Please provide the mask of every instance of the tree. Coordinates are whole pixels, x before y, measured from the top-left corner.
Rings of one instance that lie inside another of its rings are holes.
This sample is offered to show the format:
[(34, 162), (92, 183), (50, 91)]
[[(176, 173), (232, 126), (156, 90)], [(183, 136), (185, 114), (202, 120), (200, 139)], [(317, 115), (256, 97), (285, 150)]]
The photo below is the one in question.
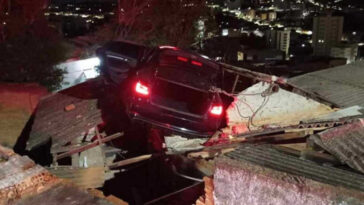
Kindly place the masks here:
[(205, 1), (201, 0), (163, 0), (155, 3), (153, 7), (151, 8), (147, 14), (147, 19), (154, 25), (153, 30), (152, 36), (148, 36), (149, 39), (145, 39), (151, 44), (170, 44), (181, 47), (188, 47), (191, 43), (195, 42), (198, 31), (198, 21), (203, 20), (206, 13), (206, 6)]
[(116, 18), (112, 23), (105, 26), (96, 34), (100, 39), (111, 40), (130, 40), (149, 45), (157, 45), (164, 44), (173, 45), (181, 47), (188, 47), (196, 41), (196, 37), (198, 33), (198, 21), (205, 21), (210, 13), (204, 0), (165, 0), (161, 1), (155, 0), (119, 0), (118, 7), (116, 13)]
[(6, 24), (7, 23), (4, 23), (6, 19), (6, 17), (8, 13), (8, 1), (6, 0), (0, 0), (0, 42), (4, 40), (5, 37), (4, 28)]
[(54, 64), (64, 61), (67, 48), (61, 42), (46, 40), (38, 38), (33, 38), (24, 37), (20, 38), (15, 38), (2, 43), (0, 43), (0, 58), (5, 60), (0, 60), (0, 68), (1, 70), (0, 81), (21, 83), (32, 82), (36, 82), (46, 87), (51, 91), (58, 89), (63, 79), (63, 70), (55, 68)]
[(6, 22), (0, 29), (2, 36), (0, 40), (0, 67), (1, 71), (0, 80), (10, 82), (36, 82), (47, 87), (50, 91), (58, 88), (63, 78), (63, 71), (54, 67), (54, 65), (58, 64), (66, 59), (68, 50), (57, 31), (49, 26), (47, 21), (44, 16), (43, 12), (47, 4), (47, 0), (11, 0), (11, 6), (9, 1), (0, 0), (0, 19)]
[(139, 18), (144, 16), (149, 7), (152, 2), (152, 0), (118, 0), (117, 15), (117, 26), (115, 32), (116, 38), (120, 39), (124, 39), (128, 37), (131, 31), (137, 27), (142, 22), (138, 22)]
[[(48, 0), (0, 0), (0, 21), (1, 23), (0, 28), (0, 32), (2, 35), (0, 42), (6, 40), (9, 34), (15, 34), (17, 35), (22, 33), (38, 19), (42, 17), (44, 9), (48, 6)], [(17, 26), (15, 29), (15, 22)], [(12, 35), (9, 36), (12, 37)]]

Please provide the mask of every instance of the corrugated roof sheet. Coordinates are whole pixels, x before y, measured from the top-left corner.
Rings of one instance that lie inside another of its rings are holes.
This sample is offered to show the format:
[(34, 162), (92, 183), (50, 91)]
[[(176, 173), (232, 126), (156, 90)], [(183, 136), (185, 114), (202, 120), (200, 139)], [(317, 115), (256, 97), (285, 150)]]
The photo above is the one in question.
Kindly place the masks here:
[(320, 95), (324, 98), (342, 107), (348, 107), (356, 105), (364, 106), (364, 61), (357, 61), (357, 62), (350, 64), (319, 71), (310, 73), (292, 78), (288, 80), (288, 82), (306, 91)]
[(326, 150), (338, 158), (342, 162), (348, 165), (352, 168), (361, 172), (364, 173), (364, 119), (359, 119), (352, 123), (329, 129), (318, 134), (314, 136), (314, 140)]
[(302, 176), (319, 182), (336, 186), (340, 186), (357, 190), (364, 191), (364, 175), (357, 174), (349, 171), (343, 170), (337, 168), (324, 166), (318, 164), (314, 162), (302, 159), (282, 153), (275, 149), (270, 145), (256, 145), (247, 144), (239, 146), (239, 148), (232, 152), (227, 153), (226, 156), (232, 159), (239, 161), (246, 161), (262, 166), (276, 170), (299, 176)]

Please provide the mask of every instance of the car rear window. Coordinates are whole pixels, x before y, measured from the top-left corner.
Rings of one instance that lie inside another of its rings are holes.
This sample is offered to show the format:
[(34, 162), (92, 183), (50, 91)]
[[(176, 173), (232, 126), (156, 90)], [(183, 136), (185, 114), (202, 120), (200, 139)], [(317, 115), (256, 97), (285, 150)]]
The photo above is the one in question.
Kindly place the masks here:
[(217, 77), (219, 71), (218, 67), (213, 63), (206, 60), (202, 62), (201, 58), (192, 58), (188, 56), (176, 55), (162, 54), (159, 59), (159, 70), (173, 74), (175, 71), (175, 75), (187, 77), (190, 76), (194, 80), (199, 80), (197, 79), (212, 81)]

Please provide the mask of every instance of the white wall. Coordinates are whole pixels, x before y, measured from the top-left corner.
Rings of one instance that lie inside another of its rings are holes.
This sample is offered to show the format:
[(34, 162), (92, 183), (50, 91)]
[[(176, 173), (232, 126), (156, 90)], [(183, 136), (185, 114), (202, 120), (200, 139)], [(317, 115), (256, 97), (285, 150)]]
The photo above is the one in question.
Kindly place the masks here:
[[(245, 90), (238, 95), (235, 101), (228, 109), (227, 114), (229, 126), (248, 124), (252, 130), (259, 129), (259, 126), (267, 125), (272, 126), (276, 125), (279, 126), (285, 126), (299, 124), (300, 121), (313, 119), (319, 116), (321, 116), (334, 111), (329, 107), (313, 100), (285, 90), (284, 89), (280, 89), (276, 92), (264, 97), (261, 93), (264, 93), (270, 86), (269, 84), (261, 82), (254, 85)], [(249, 118), (253, 117), (252, 121), (254, 125), (249, 122)], [(256, 113), (254, 117), (252, 113)]]
[(97, 57), (93, 57), (88, 59), (72, 61), (70, 62), (66, 62), (58, 65), (56, 66), (68, 72), (64, 75), (64, 79), (61, 86), (62, 86), (60, 90), (65, 89), (72, 86), (83, 82), (89, 79), (97, 77), (99, 74), (97, 71), (96, 67), (100, 65), (100, 61)]

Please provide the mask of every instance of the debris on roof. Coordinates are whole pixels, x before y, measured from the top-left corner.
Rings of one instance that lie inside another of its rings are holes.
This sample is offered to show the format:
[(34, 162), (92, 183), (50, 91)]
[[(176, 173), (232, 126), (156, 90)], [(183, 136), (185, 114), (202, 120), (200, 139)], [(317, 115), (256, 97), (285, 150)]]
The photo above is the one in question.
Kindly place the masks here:
[[(95, 135), (89, 135), (93, 136), (97, 135), (98, 139), (94, 141), (89, 140), (82, 142), (82, 139), (78, 138), (74, 139), (71, 145), (51, 148), (51, 152), (53, 156), (53, 162), (51, 166), (47, 168), (50, 172), (58, 177), (70, 180), (77, 185), (84, 188), (98, 188), (103, 186), (105, 181), (114, 178), (114, 174), (118, 171), (110, 171), (110, 167), (115, 159), (117, 154), (120, 150), (104, 144), (106, 142), (116, 138), (122, 136), (122, 133), (117, 133), (113, 135), (105, 137), (100, 136), (96, 131)], [(67, 157), (71, 158), (71, 163), (66, 165), (58, 165), (58, 161)]]
[(320, 117), (307, 121), (302, 121), (305, 122), (313, 122), (328, 121), (339, 120), (345, 118), (358, 118), (364, 114), (363, 111), (364, 111), (363, 107), (357, 106), (351, 106), (353, 107), (343, 108), (345, 109), (340, 109), (336, 111)]
[(202, 145), (208, 140), (206, 139), (199, 139), (201, 138), (190, 139), (180, 136), (175, 135), (173, 136), (165, 136), (165, 140), (166, 148), (168, 149), (168, 153), (173, 154), (180, 153), (188, 151), (201, 149), (205, 146)]
[(351, 123), (329, 129), (312, 136), (317, 144), (323, 147), (327, 151), (338, 158), (342, 162), (348, 165), (352, 168), (361, 172), (364, 173), (364, 119), (362, 118)]
[(278, 151), (269, 145), (252, 145), (249, 144), (241, 146), (236, 150), (216, 159), (216, 167), (214, 177), (214, 194), (215, 204), (239, 204), (242, 200), (247, 204), (265, 204), (269, 201), (275, 204), (300, 204), (304, 205), (309, 204), (362, 204), (364, 201), (364, 175), (357, 174), (352, 172), (332, 167), (322, 166), (310, 161), (301, 159)]
[(16, 154), (11, 150), (0, 146), (0, 204), (24, 204), (28, 205), (53, 204), (73, 204), (79, 205), (83, 204), (87, 204), (110, 205), (115, 204), (106, 197), (99, 198), (94, 195), (67, 182), (56, 177), (42, 167), (36, 164), (26, 156), (21, 156)]
[(358, 105), (364, 107), (364, 88), (363, 84), (364, 68), (364, 61), (356, 61), (354, 63), (319, 71), (306, 74), (289, 79), (288, 82), (308, 92), (315, 93), (332, 102), (338, 105), (343, 108), (354, 106)]
[[(29, 139), (26, 145), (26, 149), (31, 152), (41, 146), (49, 142), (50, 148), (49, 158), (53, 159), (52, 165), (48, 168), (50, 172), (58, 177), (68, 179), (83, 188), (98, 188), (103, 186), (105, 181), (114, 177), (115, 171), (109, 169), (109, 166), (115, 158), (116, 155), (120, 150), (104, 144), (122, 136), (124, 134), (118, 132), (108, 136), (104, 133), (99, 133), (99, 125), (103, 122), (99, 99), (104, 91), (105, 87), (101, 78), (96, 78), (53, 94), (41, 100), (37, 108)], [(61, 166), (57, 165), (61, 161)]]
[[(89, 87), (92, 86), (97, 87), (99, 78), (86, 82), (70, 88), (61, 92), (55, 93), (42, 99), (38, 105), (29, 139), (27, 143), (26, 149), (29, 150), (46, 143), (50, 140), (52, 140), (52, 146), (62, 146), (73, 139), (78, 137), (89, 130), (102, 122), (101, 110), (98, 107), (98, 101), (92, 94), (97, 88)], [(91, 94), (86, 95), (88, 88), (90, 93)]]
[[(363, 104), (354, 97), (348, 95), (350, 86), (360, 95), (362, 86), (356, 76), (353, 82), (344, 80), (349, 78), (346, 74), (338, 93), (334, 93), (329, 86), (337, 80), (335, 76), (343, 73), (335, 68), (331, 71), (327, 70), (304, 75), (291, 81), (296, 83), (292, 85), (281, 78), (230, 67), (225, 70), (247, 76), (261, 82), (234, 93), (239, 77), (236, 78), (230, 96), (235, 97), (235, 102), (227, 109), (228, 128), (219, 131), (207, 141), (203, 139), (190, 139), (178, 136), (165, 136), (165, 144), (169, 154), (179, 154), (187, 152), (188, 157), (201, 172), (210, 175), (214, 174), (214, 181), (205, 181), (205, 196), (198, 199), (197, 204), (215, 204), (236, 204), (243, 200), (248, 204), (264, 204), (268, 201), (272, 201), (276, 204), (337, 204), (343, 203), (358, 204), (364, 203), (364, 176), (352, 171), (350, 167), (364, 173), (364, 138), (364, 119), (356, 119), (363, 115)], [(53, 197), (48, 202), (67, 195), (70, 200), (78, 199), (88, 201), (87, 195), (78, 194), (75, 189), (57, 182), (57, 177), (69, 179), (82, 188), (94, 188), (103, 186), (105, 181), (113, 177), (114, 171), (118, 168), (154, 158), (154, 155), (147, 154), (115, 162), (115, 154), (121, 151), (105, 144), (124, 134), (116, 133), (109, 136), (99, 132), (98, 125), (103, 121), (97, 99), (91, 89), (103, 89), (98, 79), (94, 79), (45, 98), (39, 104), (26, 150), (31, 150), (51, 140), (52, 144), (50, 150), (54, 161), (48, 171), (33, 163), (26, 157), (21, 157), (0, 147), (0, 170), (0, 200), (3, 193), (8, 196), (9, 192), (1, 193), (1, 182), (16, 184), (18, 177), (12, 178), (7, 177), (7, 169), (13, 170), (13, 174), (36, 167), (43, 172), (42, 176), (48, 176), (45, 180), (55, 179), (54, 185), (31, 198), (30, 202), (40, 202), (48, 195)], [(201, 188), (201, 184), (152, 200), (149, 204), (177, 200), (187, 192)], [(324, 149), (315, 150), (308, 146), (311, 138)], [(71, 164), (67, 165), (59, 162), (66, 157)], [(18, 169), (10, 167), (17, 163), (24, 164)], [(33, 185), (20, 190), (35, 189)], [(347, 164), (346, 170), (337, 168)], [(359, 72), (355, 65), (349, 68)], [(104, 201), (92, 201), (103, 205)], [(348, 104), (341, 100), (346, 97)], [(56, 195), (60, 190), (63, 195)], [(212, 184), (216, 184), (213, 192)], [(321, 79), (325, 85), (320, 84)], [(267, 144), (280, 144), (275, 146)], [(22, 193), (16, 190), (16, 194)]]
[[(89, 129), (96, 126), (102, 122), (100, 110), (97, 107), (97, 100), (86, 100), (64, 95), (59, 92), (40, 101), (36, 114), (29, 140), (27, 144), (27, 150), (30, 150), (35, 147), (46, 143), (52, 138), (52, 145), (63, 145), (75, 138), (80, 136)], [(72, 103), (76, 108), (70, 111), (65, 110), (66, 107)]]

